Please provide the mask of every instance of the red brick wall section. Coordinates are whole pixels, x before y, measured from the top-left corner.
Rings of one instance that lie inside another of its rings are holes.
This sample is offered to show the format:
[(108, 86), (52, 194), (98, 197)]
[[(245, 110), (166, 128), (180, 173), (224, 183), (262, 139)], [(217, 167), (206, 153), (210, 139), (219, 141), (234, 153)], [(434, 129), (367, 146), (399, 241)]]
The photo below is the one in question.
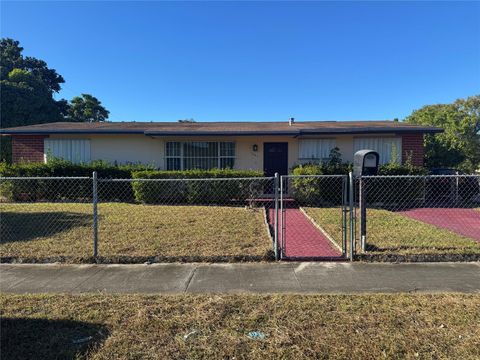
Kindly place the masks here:
[(407, 159), (411, 156), (412, 164), (416, 166), (424, 166), (424, 141), (422, 133), (414, 133), (412, 134), (406, 134), (402, 136), (402, 162), (405, 163)]
[(29, 162), (44, 162), (44, 139), (48, 136), (40, 135), (17, 135), (12, 138), (12, 163)]

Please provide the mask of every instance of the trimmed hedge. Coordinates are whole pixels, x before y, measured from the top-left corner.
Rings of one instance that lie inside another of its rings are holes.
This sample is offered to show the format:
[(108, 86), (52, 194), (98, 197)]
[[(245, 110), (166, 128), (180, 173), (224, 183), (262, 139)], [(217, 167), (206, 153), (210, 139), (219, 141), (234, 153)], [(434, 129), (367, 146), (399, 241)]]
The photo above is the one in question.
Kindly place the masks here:
[[(380, 207), (396, 207), (401, 208), (413, 206), (422, 203), (424, 199), (425, 183), (424, 178), (412, 177), (399, 178), (369, 178), (364, 181), (367, 204), (376, 205)], [(408, 163), (404, 165), (394, 163), (383, 165), (379, 167), (378, 175), (385, 176), (398, 176), (402, 175), (419, 176), (424, 176), (428, 174), (427, 169), (420, 167), (416, 167)]]
[(24, 163), (14, 164), (0, 163), (0, 176), (5, 177), (80, 177), (82, 176), (91, 177), (93, 172), (97, 171), (99, 178), (131, 178), (132, 172), (144, 170), (153, 170), (153, 166), (143, 165), (115, 165), (102, 161), (96, 161), (86, 164), (75, 164), (65, 160), (55, 159), (45, 163)]
[(168, 181), (168, 179), (208, 179), (235, 178), (250, 178), (263, 177), (263, 173), (257, 171), (243, 170), (219, 169), (211, 170), (165, 171), (142, 171), (133, 173), (133, 179), (149, 179), (164, 180), (166, 181), (146, 182), (133, 182), (133, 187), (135, 200), (139, 202), (153, 204), (159, 203), (176, 204), (197, 204), (214, 203), (218, 204), (236, 202), (243, 202), (248, 199), (262, 194), (267, 183), (263, 181), (253, 181), (249, 179), (231, 181), (227, 180), (201, 181)]
[[(244, 178), (263, 177), (263, 172), (223, 169), (178, 171), (157, 171), (148, 166), (140, 165), (124, 165), (118, 166), (99, 161), (88, 164), (75, 164), (61, 160), (55, 160), (46, 164), (42, 163), (6, 164), (0, 162), (0, 177), (92, 177), (93, 171), (97, 171), (99, 180), (98, 185), (98, 195), (99, 201), (115, 201), (153, 203), (220, 203), (232, 201), (243, 201), (253, 196), (262, 194), (264, 182), (248, 180), (207, 182), (203, 181), (141, 182), (110, 182), (101, 180), (108, 179), (190, 179), (213, 178)], [(1, 180), (0, 185), (0, 197), (13, 201), (91, 201), (93, 192), (91, 179), (75, 179), (43, 180), (28, 180)]]
[[(367, 202), (383, 204), (392, 203), (412, 204), (423, 197), (423, 179), (407, 178), (371, 178), (367, 181), (365, 181), (367, 193)], [(326, 205), (340, 205), (342, 202), (342, 180), (329, 178), (300, 178), (296, 179), (292, 179), (292, 195), (300, 204), (313, 206)], [(352, 168), (350, 164), (336, 164), (332, 165), (327, 163), (325, 164), (309, 164), (298, 166), (293, 169), (293, 175), (347, 175)], [(427, 170), (420, 167), (415, 167), (409, 164), (402, 165), (398, 164), (386, 164), (379, 167), (378, 175), (427, 175)], [(359, 190), (357, 181), (357, 187), (356, 192), (358, 201)]]
[(394, 164), (386, 164), (379, 166), (378, 175), (384, 175), (382, 176), (391, 175), (415, 175), (419, 176), (428, 174), (428, 170), (422, 167), (418, 167), (408, 164), (403, 165), (392, 163)]
[[(97, 170), (98, 178), (124, 178), (128, 179), (132, 177), (132, 172), (135, 171), (151, 169), (151, 166), (141, 165), (114, 165), (101, 161), (95, 161), (88, 164), (76, 164), (63, 160), (55, 159), (46, 163), (0, 164), (0, 177), (92, 177), (93, 172)], [(91, 201), (93, 192), (91, 180), (69, 180), (26, 180), (4, 181), (0, 184), (0, 196), (16, 201), (53, 201), (68, 200)], [(98, 188), (99, 201), (132, 201), (134, 197), (130, 182), (118, 182), (104, 183), (100, 182)]]

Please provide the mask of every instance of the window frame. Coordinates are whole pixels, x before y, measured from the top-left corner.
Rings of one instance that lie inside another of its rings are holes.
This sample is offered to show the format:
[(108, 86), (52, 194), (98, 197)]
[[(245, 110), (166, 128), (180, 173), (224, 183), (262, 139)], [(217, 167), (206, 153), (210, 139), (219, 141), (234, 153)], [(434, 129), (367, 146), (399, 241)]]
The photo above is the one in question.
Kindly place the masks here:
[[(215, 168), (222, 169), (221, 164), (223, 159), (233, 159), (233, 163), (232, 170), (234, 166), (236, 159), (236, 142), (232, 141), (210, 141), (206, 140), (202, 141), (177, 141), (173, 140), (171, 141), (165, 141), (165, 169), (168, 171), (180, 171), (197, 169), (199, 168), (195, 168), (185, 169), (185, 159), (216, 159), (217, 164)], [(216, 143), (216, 156), (185, 156), (185, 150), (184, 145), (190, 143)], [(234, 155), (221, 155), (221, 143), (228, 143), (233, 144), (233, 151)], [(180, 148), (179, 155), (168, 155), (168, 149), (169, 143), (178, 143)], [(169, 169), (168, 162), (171, 159), (178, 159), (180, 163), (180, 169)]]
[[(44, 150), (43, 148), (44, 163), (48, 163), (48, 153), (50, 149), (54, 158), (58, 158), (66, 160), (76, 164), (84, 163), (88, 163), (92, 161), (91, 143), (91, 139), (87, 138), (73, 138), (69, 139), (57, 138), (45, 138), (44, 141)], [(52, 148), (53, 142), (64, 143), (69, 143), (70, 150), (69, 157), (66, 157), (53, 154)], [(79, 161), (76, 160), (73, 153), (73, 146), (74, 142), (84, 142), (85, 154), (85, 159), (81, 159), (82, 157), (81, 155)]]
[[(356, 141), (365, 140), (381, 140), (382, 142), (381, 147), (385, 146), (383, 142), (388, 140), (398, 148), (396, 149), (397, 155), (397, 163), (401, 164), (403, 160), (402, 136), (388, 135), (386, 136), (357, 136), (353, 138), (353, 150), (354, 154), (363, 148), (357, 148)], [(371, 150), (377, 151), (379, 154), (379, 165), (389, 164), (392, 160), (391, 156), (392, 154), (392, 150), (388, 156), (388, 160), (386, 159), (386, 155), (382, 149), (374, 149), (373, 146)]]
[(329, 152), (333, 149), (337, 147), (337, 139), (335, 138), (301, 138), (303, 139), (298, 139), (298, 152), (299, 156), (298, 160), (302, 162), (320, 162), (328, 160), (328, 155), (325, 157), (312, 157), (304, 158), (306, 157), (301, 157), (302, 153), (302, 141), (314, 141), (319, 142), (327, 140), (328, 141), (332, 141), (333, 143), (333, 147), (328, 150)]

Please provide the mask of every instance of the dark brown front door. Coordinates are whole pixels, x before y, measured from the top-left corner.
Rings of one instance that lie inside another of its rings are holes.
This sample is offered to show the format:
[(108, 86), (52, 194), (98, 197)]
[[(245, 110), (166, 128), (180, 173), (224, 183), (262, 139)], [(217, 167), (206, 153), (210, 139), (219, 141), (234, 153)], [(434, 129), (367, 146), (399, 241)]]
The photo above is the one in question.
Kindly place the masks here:
[(288, 142), (271, 142), (269, 143), (264, 143), (264, 172), (266, 177), (272, 177), (276, 172), (280, 175), (288, 175)]

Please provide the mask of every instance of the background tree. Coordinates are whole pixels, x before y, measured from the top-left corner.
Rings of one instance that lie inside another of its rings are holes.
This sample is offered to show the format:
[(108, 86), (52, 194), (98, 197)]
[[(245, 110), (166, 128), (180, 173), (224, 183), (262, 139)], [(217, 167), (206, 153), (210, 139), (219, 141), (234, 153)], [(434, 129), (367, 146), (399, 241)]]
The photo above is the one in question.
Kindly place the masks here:
[(447, 167), (458, 168), (470, 172), (478, 170), (480, 166), (480, 94), (463, 99), (459, 99), (451, 104), (445, 104), (427, 105), (415, 111), (405, 119), (406, 122), (414, 124), (429, 125), (441, 127), (445, 130), (443, 134), (430, 135), (426, 135), (425, 139), (426, 153), (426, 165), (430, 167)]
[(68, 110), (68, 117), (70, 121), (79, 122), (99, 122), (106, 121), (109, 115), (109, 111), (104, 108), (99, 100), (95, 97), (91, 95), (87, 94), (81, 94), (81, 96), (74, 97), (71, 101), (70, 106)]
[(44, 61), (31, 57), (24, 58), (22, 54), (23, 49), (16, 40), (8, 39), (0, 39), (0, 70), (1, 102), (0, 127), (8, 127), (63, 120), (62, 109), (66, 100), (57, 101), (53, 98), (53, 94), (59, 91), (64, 80), (54, 69), (50, 69)]
[[(61, 90), (61, 86), (65, 81), (62, 76), (53, 69), (49, 68), (45, 61), (32, 57), (26, 57), (22, 56), (23, 49), (18, 41), (8, 38), (1, 38), (0, 43), (0, 89), (1, 95), (0, 128), (28, 125), (50, 122), (65, 121), (104, 121), (108, 116), (108, 112), (94, 96), (82, 94), (83, 104), (77, 100), (71, 104), (66, 99), (55, 100), (53, 96)], [(11, 160), (11, 141), (9, 137), (0, 137), (0, 161)], [(70, 111), (71, 106), (75, 106), (75, 111)]]
[(2, 127), (7, 127), (27, 125), (55, 121), (60, 121), (63, 119), (59, 105), (52, 97), (48, 87), (37, 77), (30, 72), (20, 69), (15, 68), (7, 75), (6, 79), (1, 81), (1, 119)]

